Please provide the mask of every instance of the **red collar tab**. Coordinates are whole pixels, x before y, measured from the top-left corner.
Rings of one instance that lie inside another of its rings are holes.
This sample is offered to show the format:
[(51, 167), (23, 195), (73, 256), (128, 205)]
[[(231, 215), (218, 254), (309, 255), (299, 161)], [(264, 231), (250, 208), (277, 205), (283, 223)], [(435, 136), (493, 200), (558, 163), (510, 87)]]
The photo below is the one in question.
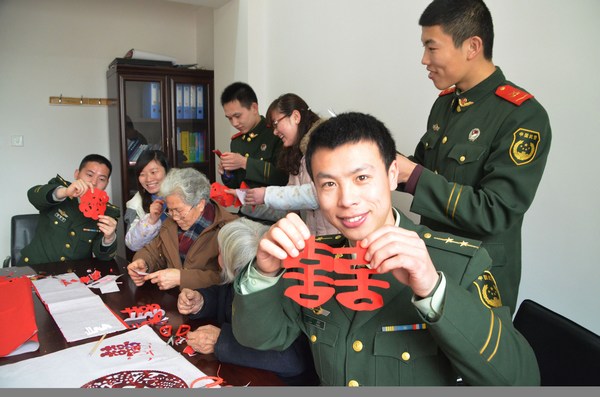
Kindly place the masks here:
[(518, 89), (509, 85), (503, 85), (499, 86), (495, 92), (496, 95), (518, 106), (519, 106), (526, 101), (534, 97), (534, 96), (528, 93)]
[(453, 87), (446, 89), (440, 92), (439, 97), (444, 96), (455, 92), (456, 88), (454, 85)]
[(233, 140), (242, 135), (244, 134), (241, 132), (239, 132), (235, 134), (231, 137), (231, 140)]

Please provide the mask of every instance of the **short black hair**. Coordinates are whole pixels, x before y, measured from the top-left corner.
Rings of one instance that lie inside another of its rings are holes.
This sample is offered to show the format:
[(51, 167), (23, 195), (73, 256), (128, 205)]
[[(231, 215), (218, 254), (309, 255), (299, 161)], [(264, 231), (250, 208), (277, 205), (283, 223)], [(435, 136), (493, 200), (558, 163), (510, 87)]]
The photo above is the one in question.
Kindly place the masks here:
[(250, 109), (253, 103), (259, 103), (256, 94), (248, 83), (236, 82), (231, 84), (222, 91), (221, 98), (221, 105), (223, 106), (227, 103), (237, 100), (244, 108)]
[(305, 156), (307, 170), (312, 179), (314, 180), (311, 163), (313, 154), (319, 149), (324, 148), (332, 150), (348, 143), (358, 143), (362, 141), (373, 142), (379, 149), (380, 154), (387, 170), (396, 158), (396, 147), (395, 142), (389, 131), (385, 125), (374, 117), (370, 115), (356, 112), (349, 112), (333, 117), (316, 127), (310, 137)]
[(491, 60), (493, 51), (494, 33), (492, 17), (488, 8), (482, 0), (434, 0), (427, 7), (419, 19), (419, 26), (428, 27), (440, 25), (444, 32), (452, 36), (455, 47), (459, 48), (465, 40), (471, 37), (476, 36), (480, 37), (483, 43), (483, 54), (486, 59)]
[(112, 171), (112, 165), (110, 161), (105, 157), (101, 155), (97, 154), (90, 154), (86, 156), (85, 156), (80, 163), (79, 170), (80, 171), (83, 169), (88, 162), (96, 162), (105, 165), (109, 170), (108, 178), (109, 176), (110, 178)]

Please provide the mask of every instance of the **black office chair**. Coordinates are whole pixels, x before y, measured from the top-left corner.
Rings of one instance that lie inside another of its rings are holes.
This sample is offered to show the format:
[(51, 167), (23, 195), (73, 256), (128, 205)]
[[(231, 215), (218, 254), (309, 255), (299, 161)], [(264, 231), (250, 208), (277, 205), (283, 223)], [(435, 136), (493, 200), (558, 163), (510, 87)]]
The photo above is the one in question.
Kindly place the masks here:
[(531, 300), (524, 300), (521, 304), (514, 319), (514, 325), (517, 330), (522, 333), (534, 350), (540, 370), (542, 386), (600, 386), (600, 337), (587, 329)]
[(16, 265), (21, 257), (21, 250), (31, 242), (35, 234), (39, 218), (39, 214), (24, 214), (22, 215), (14, 215), (11, 219), (11, 255), (4, 260), (4, 267)]

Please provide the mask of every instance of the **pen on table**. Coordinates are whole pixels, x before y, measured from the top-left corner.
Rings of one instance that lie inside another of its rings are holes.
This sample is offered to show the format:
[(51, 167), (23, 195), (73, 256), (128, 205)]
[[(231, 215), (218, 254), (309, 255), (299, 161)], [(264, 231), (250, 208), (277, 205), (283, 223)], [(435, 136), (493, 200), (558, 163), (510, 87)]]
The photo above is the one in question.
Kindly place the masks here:
[(91, 357), (93, 354), (102, 342), (106, 336), (108, 334), (104, 334), (97, 342), (92, 349), (89, 354)]
[(420, 330), (428, 328), (426, 323), (418, 323), (416, 324), (399, 325), (391, 326), (383, 326), (382, 328), (382, 332), (394, 332), (401, 331)]
[(96, 233), (102, 232), (98, 229), (93, 229), (87, 228), (83, 228), (83, 231), (92, 232), (98, 232)]

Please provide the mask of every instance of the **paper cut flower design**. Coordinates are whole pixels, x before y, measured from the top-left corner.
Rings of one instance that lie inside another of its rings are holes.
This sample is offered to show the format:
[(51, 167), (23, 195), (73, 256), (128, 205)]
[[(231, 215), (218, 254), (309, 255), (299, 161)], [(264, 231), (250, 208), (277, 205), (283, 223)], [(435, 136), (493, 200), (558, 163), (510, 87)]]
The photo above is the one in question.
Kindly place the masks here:
[(84, 214), (84, 216), (95, 220), (99, 219), (99, 215), (104, 215), (109, 198), (106, 192), (102, 190), (98, 189), (94, 189), (93, 193), (88, 189), (80, 198), (80, 202), (79, 207), (80, 211)]

